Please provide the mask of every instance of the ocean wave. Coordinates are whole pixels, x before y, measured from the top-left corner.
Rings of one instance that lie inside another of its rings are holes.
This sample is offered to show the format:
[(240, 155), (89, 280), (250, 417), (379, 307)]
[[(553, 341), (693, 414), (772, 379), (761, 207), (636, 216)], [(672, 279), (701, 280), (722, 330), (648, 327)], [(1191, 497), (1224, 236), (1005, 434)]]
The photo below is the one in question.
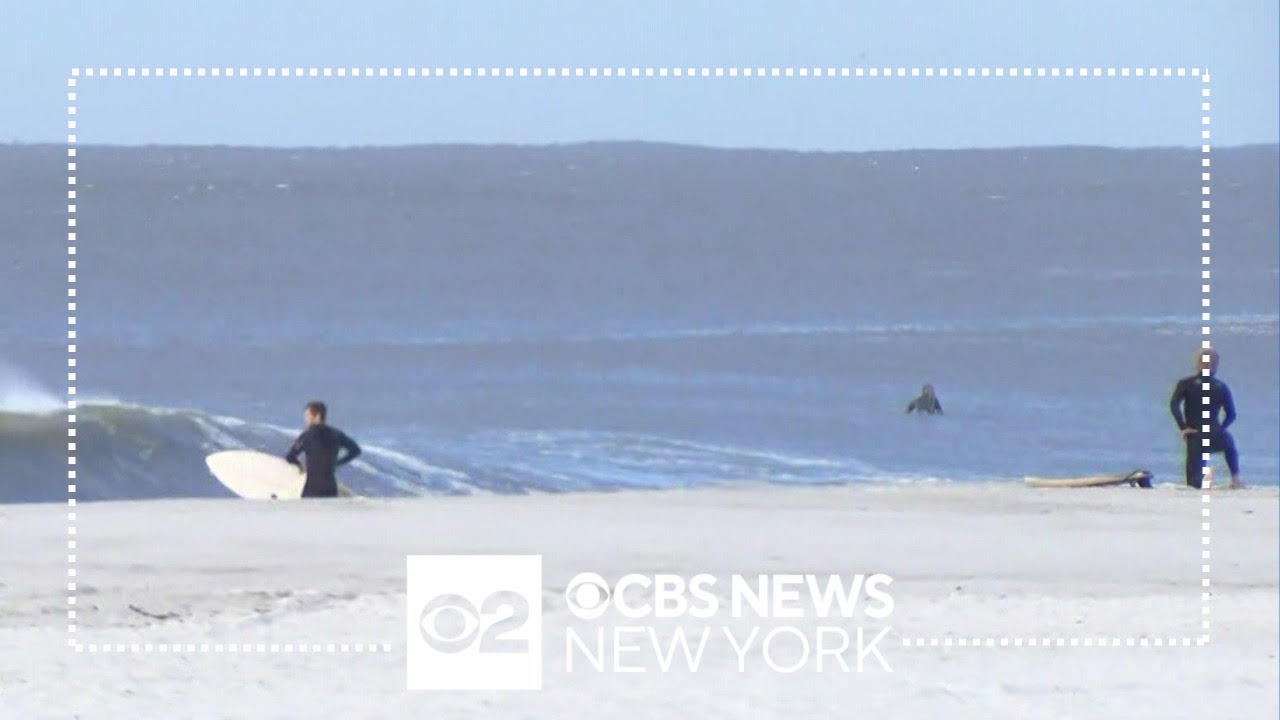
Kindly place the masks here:
[[(341, 339), (319, 332), (313, 335), (282, 336), (278, 332), (244, 335), (215, 341), (220, 346), (265, 350), (302, 343), (316, 347), (339, 348), (383, 347), (392, 348), (467, 348), (650, 343), (755, 339), (822, 338), (859, 338), (876, 341), (900, 337), (991, 336), (1040, 333), (1083, 332), (1102, 329), (1133, 329), (1168, 335), (1197, 330), (1205, 324), (1200, 314), (1150, 314), (1146, 315), (1105, 315), (1006, 317), (983, 320), (892, 320), (865, 322), (727, 322), (719, 324), (691, 324), (646, 328), (605, 328), (577, 331), (547, 328), (510, 331), (501, 328), (426, 334), (401, 334), (373, 331), (344, 335)], [(1280, 333), (1280, 314), (1260, 312), (1213, 314), (1210, 324), (1219, 334), (1273, 336)], [(157, 349), (175, 341), (160, 334), (118, 334), (93, 340), (100, 347), (123, 349)], [(50, 409), (58, 401), (39, 395), (6, 397), (0, 393), (0, 405), (34, 403)]]
[[(56, 411), (41, 403), (22, 403), (0, 410), (0, 502), (38, 502), (66, 500), (70, 483), (76, 486), (75, 497), (81, 501), (183, 497), (228, 497), (232, 495), (208, 473), (204, 460), (207, 455), (222, 450), (245, 448), (284, 452), (295, 431), (240, 419), (180, 408), (148, 407), (110, 400), (103, 402), (81, 402), (70, 412), (61, 403)], [(371, 446), (364, 457), (341, 471), (343, 482), (361, 495), (391, 496), (470, 493), (465, 473), (443, 469), (395, 452)], [(75, 465), (69, 466), (68, 459), (71, 442), (75, 452)], [(67, 415), (74, 412), (74, 423)]]
[(642, 489), (665, 489), (748, 482), (783, 484), (837, 484), (902, 480), (856, 459), (816, 457), (636, 433), (574, 430), (492, 432), (470, 439), (469, 454), (479, 476), (491, 476), (497, 473), (519, 473), (530, 488), (549, 491)]
[[(340, 471), (342, 482), (361, 495), (376, 497), (502, 493), (605, 491), (628, 489), (663, 489), (749, 482), (816, 485), (858, 482), (904, 482), (914, 478), (889, 474), (856, 460), (793, 455), (750, 448), (633, 433), (569, 430), (561, 431), (490, 431), (448, 444), (448, 461), (430, 461), (397, 448), (366, 443), (363, 456)], [(118, 401), (79, 403), (72, 423), (61, 407), (53, 412), (45, 405), (0, 411), (0, 503), (65, 501), (71, 483), (79, 501), (189, 497), (232, 497), (208, 472), (203, 459), (212, 452), (244, 448), (283, 453), (296, 431), (267, 424), (190, 409), (145, 406)], [(68, 469), (69, 443), (74, 443), (76, 463)]]
[[(997, 320), (992, 322), (934, 321), (910, 321), (863, 323), (764, 323), (643, 330), (604, 331), (584, 333), (511, 335), (507, 334), (439, 335), (382, 340), (389, 345), (432, 346), (509, 345), (552, 343), (583, 344), (694, 340), (706, 339), (862, 336), (975, 335), (1046, 331), (1075, 331), (1099, 328), (1135, 328), (1159, 331), (1202, 327), (1204, 322), (1200, 315), (1153, 315), (1131, 316), (1107, 316), (1047, 317)], [(1276, 334), (1280, 323), (1280, 313), (1241, 313), (1214, 316), (1210, 324), (1222, 332), (1232, 334)]]

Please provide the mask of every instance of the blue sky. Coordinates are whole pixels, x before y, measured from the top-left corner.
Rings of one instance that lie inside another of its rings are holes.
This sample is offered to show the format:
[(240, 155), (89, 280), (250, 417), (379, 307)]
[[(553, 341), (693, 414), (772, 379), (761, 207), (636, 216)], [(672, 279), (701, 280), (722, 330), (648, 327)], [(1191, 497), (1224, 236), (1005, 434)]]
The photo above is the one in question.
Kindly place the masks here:
[[(1206, 67), (1212, 72), (1212, 133), (1217, 146), (1277, 141), (1278, 4), (1270, 0), (1043, 1), (1005, 0), (966, 2), (662, 2), (471, 0), (444, 3), (427, 0), (204, 2), (6, 2), (0, 30), (0, 96), (13, 100), (0, 115), (0, 142), (62, 142), (67, 118), (66, 78), (71, 67), (620, 67)], [(521, 143), (629, 140), (828, 150), (1079, 144), (1122, 146), (1198, 145), (1201, 131), (1200, 83), (1194, 78), (734, 79), (335, 79), (93, 78), (79, 81), (76, 118), (80, 143), (146, 144), (363, 145), (454, 142)]]

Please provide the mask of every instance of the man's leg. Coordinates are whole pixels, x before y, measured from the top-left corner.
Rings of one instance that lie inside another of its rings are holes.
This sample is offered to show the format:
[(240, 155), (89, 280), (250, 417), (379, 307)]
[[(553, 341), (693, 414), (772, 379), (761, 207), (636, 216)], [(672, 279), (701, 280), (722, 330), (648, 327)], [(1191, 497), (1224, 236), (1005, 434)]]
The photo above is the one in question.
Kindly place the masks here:
[(313, 478), (308, 478), (303, 490), (302, 497), (307, 498), (327, 498), (338, 497), (338, 486), (335, 478), (320, 476)]
[(1198, 433), (1185, 436), (1186, 448), (1185, 471), (1186, 483), (1189, 487), (1202, 488), (1203, 470), (1203, 463), (1200, 457), (1203, 451)]
[(1239, 461), (1238, 452), (1233, 439), (1230, 433), (1224, 430), (1222, 433), (1221, 444), (1223, 453), (1231, 475), (1231, 487), (1235, 489), (1242, 489), (1244, 485), (1240, 478)]

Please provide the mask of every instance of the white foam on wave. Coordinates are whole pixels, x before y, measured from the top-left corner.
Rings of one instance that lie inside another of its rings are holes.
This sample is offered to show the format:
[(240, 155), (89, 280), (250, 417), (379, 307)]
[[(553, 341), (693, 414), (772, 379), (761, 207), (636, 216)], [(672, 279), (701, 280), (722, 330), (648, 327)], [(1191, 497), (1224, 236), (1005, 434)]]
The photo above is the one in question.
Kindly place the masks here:
[[(433, 465), (407, 454), (379, 446), (363, 446), (364, 456), (378, 458), (394, 465), (399, 469), (424, 479), (448, 482), (453, 491), (468, 494), (479, 494), (484, 492), (475, 486), (468, 475), (459, 471)], [(421, 493), (424, 488), (419, 485), (409, 483), (380, 471), (365, 459), (356, 459), (351, 465), (373, 474), (390, 480), (405, 492)]]
[[(203, 416), (197, 413), (191, 413), (190, 418), (200, 429), (211, 443), (222, 449), (237, 449), (247, 447), (244, 443), (224, 429), (229, 424), (224, 422), (224, 418), (213, 416)], [(241, 420), (239, 426), (246, 424)]]
[(128, 403), (115, 396), (100, 394), (93, 394), (79, 396), (78, 405), (81, 407), (112, 407), (148, 411), (159, 413), (166, 410), (163, 408), (157, 408), (136, 404)]
[(66, 401), (45, 389), (21, 370), (5, 363), (0, 362), (0, 412), (20, 414), (48, 414), (66, 410)]
[(385, 459), (402, 467), (424, 475), (443, 476), (458, 480), (468, 480), (469, 476), (463, 472), (430, 464), (412, 456), (380, 446), (371, 446), (364, 449), (367, 454)]
[[(566, 461), (572, 463), (573, 485), (591, 484), (592, 479), (608, 486), (624, 480), (629, 484), (651, 484), (652, 478), (694, 478), (694, 482), (729, 482), (759, 481), (803, 484), (861, 482), (889, 477), (885, 472), (855, 458), (818, 457), (645, 434), (567, 430), (563, 431), (517, 431), (502, 433), (495, 439), (500, 447), (526, 458), (521, 469), (551, 480)], [(527, 460), (534, 457), (551, 462), (533, 467)]]

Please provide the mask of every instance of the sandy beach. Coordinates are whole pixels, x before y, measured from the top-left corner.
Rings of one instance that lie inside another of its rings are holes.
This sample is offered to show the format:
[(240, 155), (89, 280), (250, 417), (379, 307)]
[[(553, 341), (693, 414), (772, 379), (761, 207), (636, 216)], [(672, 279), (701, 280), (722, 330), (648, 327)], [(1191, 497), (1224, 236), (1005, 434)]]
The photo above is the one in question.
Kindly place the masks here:
[[(1201, 595), (1201, 494), (1169, 488), (1035, 491), (1014, 486), (939, 487), (733, 488), (662, 492), (432, 498), (283, 504), (206, 500), (99, 503), (77, 507), (77, 652), (67, 646), (66, 506), (26, 505), (0, 508), (4, 577), (0, 579), (0, 711), (12, 718), (237, 717), (459, 718), (670, 717), (902, 717), (1049, 718), (1074, 717), (1257, 718), (1277, 713), (1277, 490), (1214, 493), (1211, 503), (1212, 597), (1205, 617)], [(888, 573), (896, 605), (883, 651), (894, 672), (780, 674), (757, 668), (739, 672), (721, 657), (695, 673), (565, 673), (557, 641), (572, 618), (562, 598), (566, 582), (582, 570), (602, 573)], [(405, 687), (404, 580), (406, 554), (542, 554), (544, 566), (544, 689), (539, 692), (406, 692)], [(1210, 618), (1209, 645), (1166, 646), (1202, 636), (1202, 617)]]

